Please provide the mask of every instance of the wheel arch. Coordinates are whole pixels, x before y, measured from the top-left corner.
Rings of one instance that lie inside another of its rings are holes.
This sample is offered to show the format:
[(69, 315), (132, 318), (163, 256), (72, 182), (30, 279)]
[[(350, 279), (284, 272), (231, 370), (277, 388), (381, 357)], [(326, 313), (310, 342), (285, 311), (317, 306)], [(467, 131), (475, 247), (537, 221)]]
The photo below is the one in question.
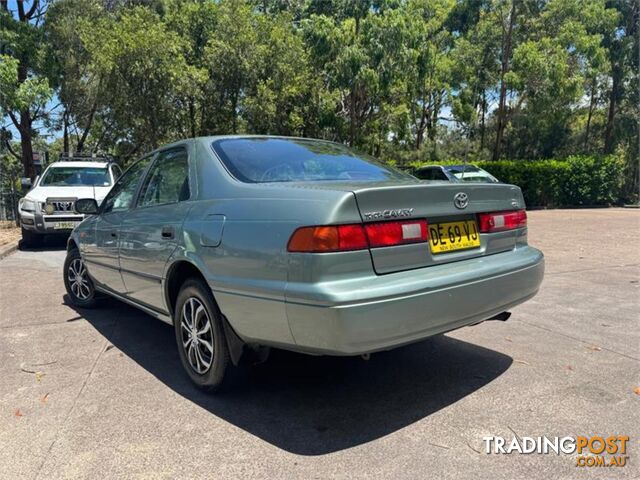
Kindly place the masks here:
[[(205, 277), (201, 270), (193, 263), (187, 260), (181, 259), (170, 265), (165, 276), (164, 291), (165, 301), (171, 317), (173, 318), (174, 310), (180, 286), (189, 278), (196, 278), (208, 285)], [(214, 302), (217, 304), (214, 297)]]
[[(165, 301), (172, 320), (174, 316), (175, 305), (179, 292), (179, 288), (188, 278), (196, 278), (201, 280), (208, 286), (206, 278), (198, 266), (188, 260), (183, 259), (179, 259), (169, 266), (164, 283), (164, 289)], [(225, 316), (221, 311), (217, 301), (213, 292), (211, 292), (214, 304), (217, 309), (222, 319), (227, 344), (233, 365), (238, 365), (243, 354), (245, 343), (237, 334)]]
[(79, 247), (77, 243), (73, 237), (69, 237), (69, 238), (67, 241), (67, 252), (68, 252), (74, 249), (78, 249), (79, 251)]

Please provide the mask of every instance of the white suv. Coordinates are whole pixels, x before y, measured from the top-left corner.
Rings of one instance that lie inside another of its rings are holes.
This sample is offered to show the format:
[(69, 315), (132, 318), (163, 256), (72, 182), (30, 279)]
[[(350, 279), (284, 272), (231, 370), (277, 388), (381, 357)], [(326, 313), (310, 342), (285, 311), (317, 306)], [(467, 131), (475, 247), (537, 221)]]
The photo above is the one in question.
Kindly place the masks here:
[(27, 244), (38, 244), (45, 234), (68, 233), (79, 223), (83, 220), (84, 216), (75, 212), (75, 201), (79, 198), (95, 198), (99, 205), (122, 172), (116, 164), (109, 161), (90, 161), (84, 160), (76, 161), (72, 159), (52, 163), (46, 169), (35, 181), (33, 187), (19, 203), (19, 211), (23, 242)]

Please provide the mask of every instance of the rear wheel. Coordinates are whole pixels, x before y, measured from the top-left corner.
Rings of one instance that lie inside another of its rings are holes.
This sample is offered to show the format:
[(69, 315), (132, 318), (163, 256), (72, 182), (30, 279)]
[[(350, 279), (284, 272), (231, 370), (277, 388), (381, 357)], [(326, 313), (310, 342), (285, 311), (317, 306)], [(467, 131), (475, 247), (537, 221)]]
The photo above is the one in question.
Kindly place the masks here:
[(192, 381), (200, 388), (207, 391), (219, 391), (228, 381), (228, 370), (232, 368), (229, 364), (229, 353), (221, 317), (209, 288), (202, 280), (192, 279), (184, 283), (177, 298), (174, 314), (174, 323), (176, 340), (181, 363)]
[(96, 305), (96, 294), (93, 282), (89, 276), (83, 260), (78, 250), (73, 247), (67, 254), (64, 266), (64, 282), (67, 293), (73, 305), (83, 308), (90, 308)]

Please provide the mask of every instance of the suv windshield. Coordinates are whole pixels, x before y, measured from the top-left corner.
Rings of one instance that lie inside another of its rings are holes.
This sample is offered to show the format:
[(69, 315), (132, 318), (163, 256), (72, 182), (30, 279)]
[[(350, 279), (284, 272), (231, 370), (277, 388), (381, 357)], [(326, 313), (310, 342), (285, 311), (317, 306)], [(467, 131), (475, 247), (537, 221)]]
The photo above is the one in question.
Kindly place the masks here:
[(41, 180), (40, 185), (45, 186), (111, 186), (111, 179), (107, 167), (55, 167), (49, 168)]
[(212, 146), (230, 173), (239, 180), (248, 183), (349, 180), (364, 181), (377, 181), (391, 179), (414, 179), (411, 176), (383, 165), (373, 158), (353, 151), (342, 145), (325, 141), (301, 139), (273, 138), (232, 138), (213, 141)]

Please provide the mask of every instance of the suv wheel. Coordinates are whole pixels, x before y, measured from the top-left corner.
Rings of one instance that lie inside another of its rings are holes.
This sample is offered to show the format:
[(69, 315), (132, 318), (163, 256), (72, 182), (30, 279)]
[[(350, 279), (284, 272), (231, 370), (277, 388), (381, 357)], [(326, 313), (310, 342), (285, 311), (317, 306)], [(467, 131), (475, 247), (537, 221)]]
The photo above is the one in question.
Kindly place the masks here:
[(217, 391), (221, 389), (228, 369), (229, 359), (229, 354), (221, 316), (214, 302), (213, 296), (208, 286), (200, 280), (192, 279), (184, 283), (177, 298), (174, 314), (174, 322), (176, 341), (181, 362), (185, 370), (193, 382), (200, 388), (207, 391)]
[(23, 246), (34, 246), (36, 247), (41, 245), (43, 241), (43, 235), (32, 232), (23, 228), (21, 229), (22, 241)]
[(74, 248), (68, 251), (64, 266), (64, 281), (65, 287), (73, 305), (83, 308), (90, 308), (94, 306), (96, 301), (96, 292), (92, 281), (88, 274), (85, 264), (78, 250)]

